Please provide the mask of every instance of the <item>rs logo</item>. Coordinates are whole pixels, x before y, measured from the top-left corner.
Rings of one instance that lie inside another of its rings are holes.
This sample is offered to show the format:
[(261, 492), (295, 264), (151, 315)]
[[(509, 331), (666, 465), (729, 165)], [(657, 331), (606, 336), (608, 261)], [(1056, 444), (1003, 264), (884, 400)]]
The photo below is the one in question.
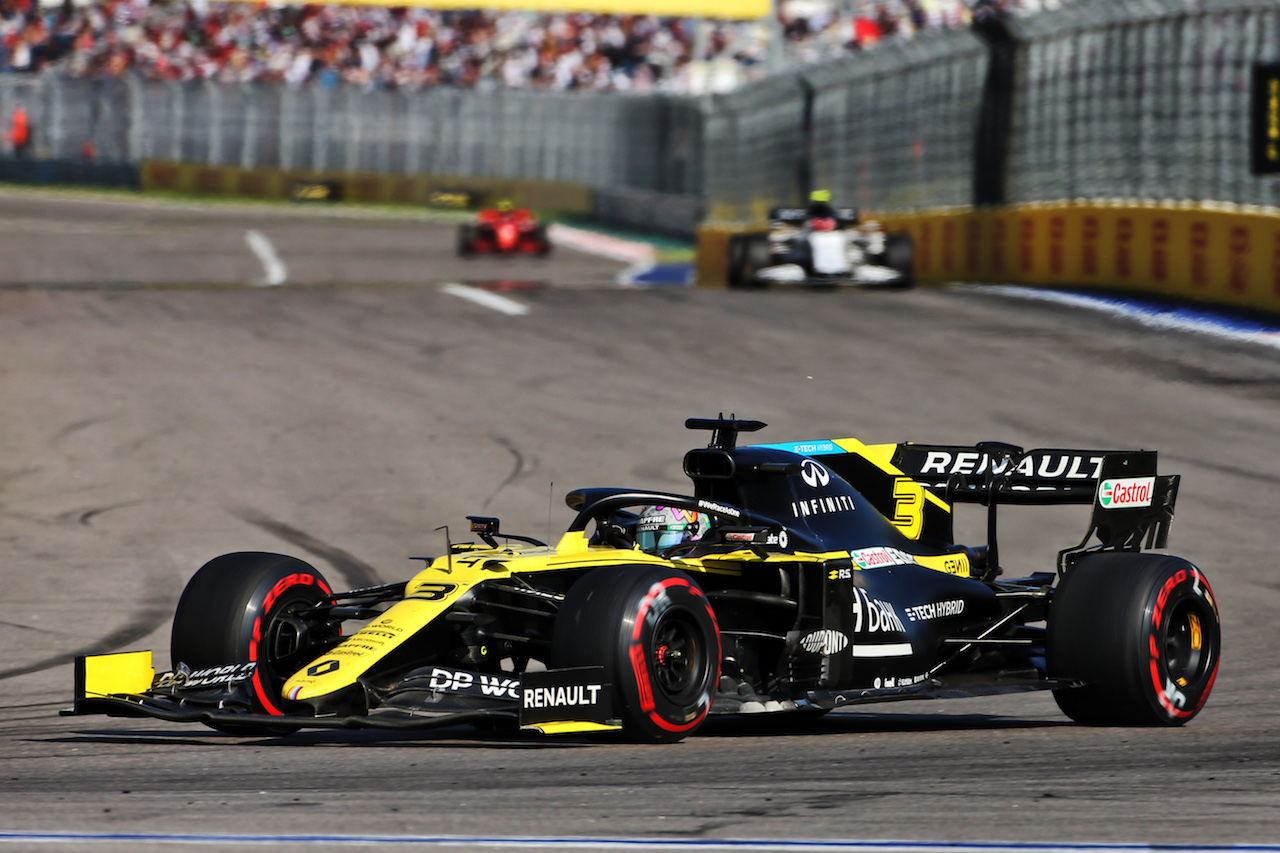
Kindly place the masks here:
[(801, 476), (805, 483), (812, 488), (829, 485), (830, 480), (830, 473), (821, 465), (811, 459), (805, 459), (802, 465)]

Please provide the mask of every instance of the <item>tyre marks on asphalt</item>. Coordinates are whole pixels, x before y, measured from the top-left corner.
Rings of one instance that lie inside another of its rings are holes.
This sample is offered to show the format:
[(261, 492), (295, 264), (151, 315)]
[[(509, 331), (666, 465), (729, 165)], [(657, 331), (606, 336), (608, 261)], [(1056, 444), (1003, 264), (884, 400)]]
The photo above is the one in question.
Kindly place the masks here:
[(233, 515), (295, 546), (324, 561), (344, 576), (351, 590), (383, 583), (377, 570), (345, 551), (322, 541), (307, 533), (250, 508), (240, 508), (232, 511)]
[(75, 421), (60, 428), (49, 440), (49, 444), (52, 449), (56, 449), (66, 440), (70, 437), (85, 430), (103, 423), (107, 423), (114, 419), (112, 415), (96, 415)]
[(391, 834), (245, 834), (227, 833), (0, 830), (0, 844), (73, 844), (99, 847), (142, 843), (185, 846), (222, 845), (238, 848), (262, 844), (327, 847), (394, 848), (404, 845), (425, 849), (484, 848), (497, 851), (522, 851), (533, 850), (632, 851), (636, 853), (719, 850), (740, 853), (922, 853), (1209, 853), (1213, 851), (1247, 850), (1256, 853), (1280, 853), (1279, 844), (1211, 845), (1188, 843), (1102, 843), (1055, 841), (1026, 842), (930, 840), (786, 839), (778, 840), (743, 838), (721, 839), (704, 838), (549, 836), (463, 836)]
[(139, 607), (127, 623), (93, 642), (77, 649), (49, 656), (21, 666), (0, 670), (0, 680), (41, 671), (72, 663), (77, 656), (108, 653), (133, 645), (150, 635), (171, 619), (178, 595), (175, 579), (161, 576), (150, 577), (145, 587), (147, 593), (140, 603)]
[(514, 482), (527, 471), (532, 469), (532, 465), (528, 463), (523, 453), (509, 440), (501, 436), (492, 435), (491, 440), (504, 449), (513, 457), (513, 468), (509, 474), (484, 500), (481, 505), (483, 509), (487, 509), (490, 505), (505, 488)]
[(133, 500), (102, 506), (94, 507), (87, 509), (75, 509), (64, 512), (57, 516), (57, 521), (65, 523), (74, 523), (86, 526), (91, 526), (94, 519), (99, 516), (115, 510), (141, 506), (145, 505), (145, 501)]

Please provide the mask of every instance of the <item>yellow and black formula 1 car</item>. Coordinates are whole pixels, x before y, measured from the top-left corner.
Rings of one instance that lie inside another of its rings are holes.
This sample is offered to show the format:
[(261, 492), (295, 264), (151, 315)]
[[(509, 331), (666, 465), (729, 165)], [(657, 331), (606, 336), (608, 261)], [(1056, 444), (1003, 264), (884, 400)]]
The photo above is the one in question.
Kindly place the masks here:
[[(685, 454), (692, 495), (614, 488), (579, 489), (566, 496), (575, 516), (556, 545), (501, 532), (497, 518), (469, 516), (476, 543), (454, 543), (409, 581), (336, 593), (315, 568), (291, 556), (237, 552), (213, 559), (194, 575), (179, 601), (172, 630), (172, 669), (156, 674), (149, 651), (78, 658), (73, 713), (142, 716), (203, 724), (234, 735), (282, 735), (303, 727), (415, 729), (464, 723), (502, 723), (550, 733), (619, 731), (630, 739), (668, 743), (692, 734), (710, 714), (820, 713), (858, 703), (1051, 689), (1068, 717), (1089, 724), (1179, 725), (1193, 718), (1210, 694), (1220, 660), (1218, 608), (1202, 570), (1183, 559), (1141, 549), (1165, 546), (1179, 478), (1156, 473), (1156, 453), (1146, 451), (1024, 450), (995, 442), (966, 447), (905, 444), (867, 445), (847, 438), (738, 447), (738, 437), (765, 424), (723, 417), (687, 421), (690, 429), (710, 431), (710, 443)], [(1091, 503), (1091, 530), (1048, 570), (1006, 579), (994, 539), (998, 506)], [(952, 506), (964, 502), (986, 506), (990, 541), (977, 549), (952, 543)]]

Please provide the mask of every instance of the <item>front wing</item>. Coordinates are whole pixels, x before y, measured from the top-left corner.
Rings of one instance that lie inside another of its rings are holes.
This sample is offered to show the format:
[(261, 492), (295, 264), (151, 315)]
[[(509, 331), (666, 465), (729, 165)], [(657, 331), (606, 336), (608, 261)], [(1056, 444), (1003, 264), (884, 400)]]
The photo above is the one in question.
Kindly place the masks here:
[(848, 273), (835, 275), (811, 274), (798, 264), (779, 264), (774, 266), (760, 268), (755, 275), (755, 281), (777, 285), (814, 286), (892, 287), (901, 285), (907, 280), (901, 271), (885, 266), (870, 264), (863, 264), (853, 267)]
[(72, 708), (61, 711), (63, 716), (100, 714), (121, 717), (148, 717), (174, 722), (198, 723), (229, 727), (356, 729), (428, 729), (489, 721), (552, 734), (615, 731), (622, 727), (613, 714), (611, 685), (600, 681), (598, 667), (523, 673), (518, 679), (494, 677), (439, 667), (424, 667), (392, 680), (361, 682), (371, 707), (365, 714), (315, 716), (300, 714), (273, 715), (254, 712), (248, 686), (255, 664), (235, 664), (208, 670), (155, 673), (150, 651), (78, 656), (75, 665), (75, 696)]
[[(236, 727), (287, 730), (297, 728), (419, 730), (489, 722), (549, 734), (574, 734), (617, 731), (622, 727), (613, 714), (611, 685), (601, 681), (599, 667), (525, 673), (517, 679), (482, 681), (477, 673), (428, 666), (386, 683), (364, 685), (373, 707), (365, 714), (317, 716), (307, 715), (272, 715), (252, 712), (247, 686), (253, 664), (237, 664), (212, 670), (181, 673), (184, 683), (174, 684), (179, 673), (155, 673), (149, 651), (76, 657), (75, 704), (62, 715), (104, 715), (118, 717), (148, 717), (172, 722), (205, 724), (232, 730)], [(1081, 682), (1045, 678), (1034, 671), (1022, 673), (1005, 672), (994, 678), (968, 676), (933, 678), (844, 691), (812, 690), (796, 701), (760, 703), (732, 693), (716, 695), (711, 711), (714, 716), (793, 711), (823, 711), (848, 706), (914, 699), (956, 698), (1074, 687)]]

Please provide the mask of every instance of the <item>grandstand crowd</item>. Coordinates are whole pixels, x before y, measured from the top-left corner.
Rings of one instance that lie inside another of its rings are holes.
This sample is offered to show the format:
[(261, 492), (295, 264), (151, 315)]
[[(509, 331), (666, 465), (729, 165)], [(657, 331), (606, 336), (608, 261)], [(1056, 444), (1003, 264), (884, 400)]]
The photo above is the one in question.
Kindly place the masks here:
[[(501, 11), (444, 11), (416, 6), (387, 7), (180, 0), (0, 1), (0, 72), (37, 72), (51, 67), (76, 77), (118, 78), (130, 73), (162, 80), (277, 81), (293, 85), (333, 85), (341, 81), (372, 88), (420, 88), (439, 85), (685, 92), (730, 87), (764, 74), (772, 32), (782, 32), (782, 47), (789, 61), (814, 61), (870, 48), (881, 41), (908, 38), (926, 29), (967, 27), (974, 16), (993, 10), (1038, 8), (1055, 0), (788, 0), (779, 3), (779, 28), (759, 21), (734, 22), (644, 15), (565, 14)], [(695, 80), (694, 69), (724, 70), (722, 85)]]

